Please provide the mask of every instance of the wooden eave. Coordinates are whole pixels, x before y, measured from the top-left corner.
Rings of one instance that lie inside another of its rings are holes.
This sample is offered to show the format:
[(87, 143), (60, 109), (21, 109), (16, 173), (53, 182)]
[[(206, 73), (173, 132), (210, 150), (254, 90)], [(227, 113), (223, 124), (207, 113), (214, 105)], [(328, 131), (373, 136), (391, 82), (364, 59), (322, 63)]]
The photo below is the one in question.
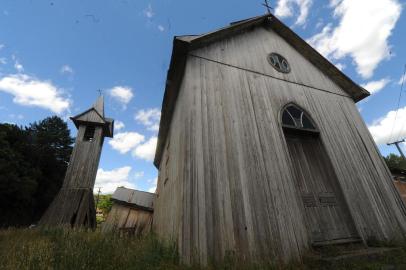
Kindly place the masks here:
[[(109, 137), (112, 138), (113, 136), (113, 130), (114, 120), (110, 118), (106, 118), (100, 115), (100, 113), (93, 107), (75, 116), (69, 118), (73, 121), (73, 122), (78, 129), (80, 124), (87, 124), (91, 123), (92, 125), (96, 125), (103, 126), (103, 133), (105, 137)], [(100, 117), (103, 122), (102, 123), (96, 122), (91, 122), (77, 119), (79, 118), (92, 110)]]
[(116, 203), (120, 205), (122, 205), (129, 208), (137, 210), (141, 210), (149, 212), (154, 212), (154, 209), (149, 207), (142, 206), (134, 203), (131, 203), (124, 201), (112, 198), (111, 200)]
[(154, 161), (154, 165), (159, 168), (161, 158), (168, 133), (177, 97), (183, 77), (187, 56), (189, 51), (206, 46), (211, 43), (237, 34), (260, 25), (268, 27), (277, 33), (314, 65), (324, 73), (347, 93), (348, 93), (353, 100), (357, 102), (369, 96), (369, 92), (354, 82), (313, 48), (305, 41), (279, 20), (271, 14), (267, 14), (233, 23), (229, 26), (203, 35), (193, 35), (179, 36), (174, 38), (172, 55), (168, 73), (163, 101), (157, 146)]
[(178, 95), (180, 86), (182, 81), (188, 52), (190, 43), (179, 39), (175, 37), (173, 43), (173, 49), (169, 69), (167, 73), (167, 77), (165, 91), (162, 105), (160, 122), (159, 129), (157, 146), (154, 161), (154, 165), (159, 168), (160, 161), (167, 135), (169, 131), (170, 124), (175, 107), (176, 100)]
[[(69, 118), (73, 121), (77, 121), (78, 119), (79, 118), (84, 115), (90, 112), (90, 111), (94, 111), (101, 119), (103, 122), (104, 125), (106, 122), (103, 116), (99, 115), (101, 114), (93, 107), (75, 116)], [(79, 120), (82, 122), (87, 122), (85, 121)]]

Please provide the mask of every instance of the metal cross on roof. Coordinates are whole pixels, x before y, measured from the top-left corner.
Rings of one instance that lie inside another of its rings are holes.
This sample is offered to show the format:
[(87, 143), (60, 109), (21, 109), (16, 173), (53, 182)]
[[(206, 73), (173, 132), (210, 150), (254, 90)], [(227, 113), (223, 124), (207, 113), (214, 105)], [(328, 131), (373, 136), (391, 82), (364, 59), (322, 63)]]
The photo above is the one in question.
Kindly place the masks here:
[(271, 14), (271, 10), (273, 10), (273, 8), (269, 5), (268, 0), (264, 0), (264, 3), (262, 5), (267, 8), (267, 13), (270, 14)]
[(99, 89), (96, 91), (99, 92), (100, 97), (102, 95), (102, 91)]

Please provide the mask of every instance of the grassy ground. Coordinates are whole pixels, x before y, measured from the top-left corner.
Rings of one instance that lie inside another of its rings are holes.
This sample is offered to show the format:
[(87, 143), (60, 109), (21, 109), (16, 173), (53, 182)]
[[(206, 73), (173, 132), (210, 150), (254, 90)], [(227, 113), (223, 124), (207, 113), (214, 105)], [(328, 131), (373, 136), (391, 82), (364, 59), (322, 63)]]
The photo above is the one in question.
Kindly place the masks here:
[(23, 230), (12, 229), (0, 231), (0, 270), (17, 269), (65, 269), (69, 270), (90, 269), (104, 269), (108, 270), (131, 269), (178, 269), (176, 250), (172, 247), (161, 244), (152, 236), (140, 239), (124, 237), (120, 237), (114, 234), (103, 234), (99, 232), (91, 232), (59, 229), (45, 230), (31, 230), (27, 229)]
[[(121, 237), (115, 234), (103, 234), (97, 231), (93, 232), (77, 230), (54, 229), (50, 230), (26, 229), (11, 229), (0, 231), (0, 270), (46, 269), (77, 270), (84, 269), (88, 270), (97, 269), (115, 270), (128, 269), (216, 269), (281, 269), (270, 265), (246, 265), (236, 262), (231, 257), (225, 259), (223, 263), (216, 266), (202, 268), (198, 266), (185, 267), (179, 264), (176, 250), (174, 245), (161, 243), (153, 236), (138, 238)], [(301, 269), (305, 270), (316, 269), (360, 269), (383, 270), (406, 269), (406, 248), (402, 248), (387, 255), (372, 260), (367, 258), (329, 264), (309, 259), (302, 263), (286, 265), (283, 269)]]

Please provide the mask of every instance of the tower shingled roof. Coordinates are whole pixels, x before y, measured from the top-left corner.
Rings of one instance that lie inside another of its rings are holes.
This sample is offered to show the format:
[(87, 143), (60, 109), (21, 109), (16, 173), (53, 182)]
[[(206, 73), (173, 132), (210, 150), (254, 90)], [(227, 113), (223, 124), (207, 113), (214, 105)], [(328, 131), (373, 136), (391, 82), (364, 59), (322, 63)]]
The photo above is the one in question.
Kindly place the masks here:
[(105, 117), (104, 112), (104, 96), (102, 95), (100, 95), (94, 104), (93, 107), (98, 113), (98, 114), (104, 118)]

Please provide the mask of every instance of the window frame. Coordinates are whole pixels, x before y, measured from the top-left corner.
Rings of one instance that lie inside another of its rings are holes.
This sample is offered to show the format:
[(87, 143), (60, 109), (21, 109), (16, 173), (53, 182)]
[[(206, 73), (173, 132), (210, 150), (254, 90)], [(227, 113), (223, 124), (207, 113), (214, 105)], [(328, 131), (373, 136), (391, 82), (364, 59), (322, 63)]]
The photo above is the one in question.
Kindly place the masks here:
[[(286, 74), (291, 72), (291, 67), (288, 61), (285, 57), (280, 54), (275, 52), (272, 52), (267, 55), (267, 57), (268, 63), (276, 70), (279, 72), (284, 73)], [(283, 67), (283, 62), (287, 63), (286, 64), (286, 68)], [(274, 56), (276, 57), (278, 61), (276, 63)]]
[[(297, 105), (294, 103), (289, 103), (282, 107), (280, 111), (280, 121), (282, 128), (286, 131), (306, 132), (307, 133), (319, 134), (320, 132), (315, 122), (309, 113), (301, 107)], [(287, 110), (291, 107), (293, 107), (301, 112), (300, 120), (301, 122), (301, 126), (297, 126), (297, 119)], [(285, 124), (283, 121), (283, 116), (285, 112), (287, 112), (291, 118), (295, 125), (295, 126)], [(304, 116), (308, 119), (313, 126), (315, 128), (307, 128), (303, 127), (303, 118)]]
[[(93, 142), (95, 139), (96, 130), (96, 126), (88, 125), (89, 126), (85, 126), (85, 130), (83, 136), (83, 141), (88, 142)], [(92, 133), (92, 134), (90, 137), (89, 134), (91, 131)]]

